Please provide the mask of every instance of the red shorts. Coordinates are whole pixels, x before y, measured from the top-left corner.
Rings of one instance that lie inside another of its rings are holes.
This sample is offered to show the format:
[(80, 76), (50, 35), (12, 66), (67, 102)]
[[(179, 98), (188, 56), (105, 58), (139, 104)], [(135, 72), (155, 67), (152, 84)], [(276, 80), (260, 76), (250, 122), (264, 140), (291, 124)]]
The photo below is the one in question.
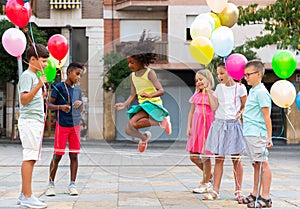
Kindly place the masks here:
[(76, 126), (72, 127), (66, 127), (60, 126), (56, 121), (56, 126), (54, 144), (54, 153), (58, 155), (64, 155), (67, 142), (68, 142), (69, 152), (79, 154), (80, 152), (80, 124)]

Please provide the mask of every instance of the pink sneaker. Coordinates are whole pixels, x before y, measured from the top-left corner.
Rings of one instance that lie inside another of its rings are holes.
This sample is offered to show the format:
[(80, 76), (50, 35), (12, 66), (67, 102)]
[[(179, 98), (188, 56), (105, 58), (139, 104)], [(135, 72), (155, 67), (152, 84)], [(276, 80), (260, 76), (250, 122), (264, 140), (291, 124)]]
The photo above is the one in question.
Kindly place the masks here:
[(147, 137), (148, 138), (144, 141), (140, 140), (139, 144), (138, 145), (138, 151), (140, 152), (144, 152), (147, 148), (147, 144), (148, 142), (151, 138), (151, 132), (147, 131), (144, 133)]
[(170, 119), (170, 116), (167, 116), (166, 118), (165, 116), (160, 124), (160, 127), (164, 129), (168, 135), (171, 135), (172, 133), (172, 127)]

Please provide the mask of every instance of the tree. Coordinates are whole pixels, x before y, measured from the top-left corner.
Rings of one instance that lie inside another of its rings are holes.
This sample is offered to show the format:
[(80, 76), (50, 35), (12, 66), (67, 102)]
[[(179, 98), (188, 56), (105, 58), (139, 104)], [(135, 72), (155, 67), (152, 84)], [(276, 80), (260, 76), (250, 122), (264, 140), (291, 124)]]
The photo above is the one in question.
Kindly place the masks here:
[[(18, 82), (19, 79), (18, 74), (18, 65), (17, 58), (12, 56), (6, 52), (1, 43), (0, 48), (0, 61), (1, 59), (0, 66), (0, 82), (10, 82), (14, 85), (13, 106), (13, 107), (17, 106), (15, 105), (16, 95), (16, 86)], [(28, 36), (27, 37), (26, 36), (28, 45), (30, 44), (33, 39), (36, 43), (40, 43), (45, 45), (47, 42), (47, 35), (46, 33), (42, 31), (37, 29), (37, 27), (33, 26), (31, 27), (27, 26), (26, 32)], [(14, 27), (15, 27), (12, 23), (7, 20), (1, 20), (0, 23), (0, 34), (2, 38), (4, 32), (8, 29)], [(13, 108), (12, 127), (12, 136), (11, 136), (13, 139), (14, 122), (15, 108)], [(25, 70), (28, 66), (23, 61), (23, 70)], [(23, 54), (23, 58), (24, 60), (24, 56)], [(28, 37), (29, 35), (30, 39)]]
[(277, 44), (277, 49), (286, 49), (295, 50), (298, 55), (300, 48), (299, 39), (300, 41), (300, 15), (299, 10), (300, 0), (276, 0), (276, 2), (265, 7), (261, 7), (257, 4), (252, 4), (245, 8), (239, 6), (239, 11), (240, 15), (238, 21), (238, 25), (262, 24), (264, 28), (260, 36), (258, 36), (253, 39), (246, 42), (249, 47), (260, 48), (268, 45)]

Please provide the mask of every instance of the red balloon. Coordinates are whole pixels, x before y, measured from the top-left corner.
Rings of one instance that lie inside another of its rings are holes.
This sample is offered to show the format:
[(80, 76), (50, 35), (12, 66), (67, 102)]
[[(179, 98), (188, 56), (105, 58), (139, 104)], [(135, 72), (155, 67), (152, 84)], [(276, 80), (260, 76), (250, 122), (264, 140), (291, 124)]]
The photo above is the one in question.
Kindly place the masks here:
[(24, 28), (28, 23), (32, 14), (32, 11), (29, 3), (28, 2), (24, 4), (25, 3), (21, 0), (8, 0), (8, 1), (6, 4), (5, 11), (8, 18), (12, 23), (21, 28)]
[(48, 49), (51, 55), (56, 59), (60, 61), (67, 55), (68, 51), (68, 44), (67, 40), (64, 36), (59, 34), (54, 34), (56, 35), (51, 36), (49, 40), (48, 41)]

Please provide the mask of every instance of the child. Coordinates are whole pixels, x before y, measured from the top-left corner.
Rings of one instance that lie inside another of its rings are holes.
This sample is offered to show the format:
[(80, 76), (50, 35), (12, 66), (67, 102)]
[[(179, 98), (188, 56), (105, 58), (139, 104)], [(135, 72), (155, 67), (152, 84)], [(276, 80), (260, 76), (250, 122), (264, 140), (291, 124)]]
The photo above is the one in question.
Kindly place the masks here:
[(41, 71), (47, 66), (47, 62), (49, 55), (49, 53), (45, 46), (38, 44), (32, 44), (26, 49), (26, 54), (29, 64), (28, 69), (22, 73), (18, 85), (20, 108), (20, 116), (18, 122), (18, 127), (23, 149), (23, 161), (21, 169), (22, 181), (22, 190), (17, 202), (23, 207), (44, 208), (48, 206), (32, 194), (32, 175), (34, 166), (37, 160), (40, 160), (40, 154), (44, 129), (44, 105), (42, 93), (42, 88), (46, 80), (45, 74), (38, 79), (36, 72)]
[(154, 62), (156, 56), (153, 52), (155, 39), (149, 37), (145, 38), (145, 31), (144, 31), (138, 43), (134, 45), (130, 45), (125, 48), (124, 52), (127, 57), (128, 65), (132, 72), (130, 76), (131, 86), (131, 90), (130, 95), (124, 103), (117, 103), (115, 106), (118, 111), (133, 103), (138, 98), (139, 105), (132, 106), (127, 113), (130, 120), (129, 121), (125, 131), (127, 135), (134, 137), (140, 138), (138, 146), (139, 152), (144, 152), (147, 147), (147, 143), (151, 137), (151, 132), (147, 131), (142, 134), (138, 129), (147, 127), (160, 125), (165, 130), (167, 134), (171, 135), (172, 131), (171, 127), (170, 118), (167, 110), (163, 106), (160, 96), (164, 95), (164, 91), (153, 70), (146, 67), (150, 64)]
[(208, 132), (212, 123), (214, 119), (214, 113), (212, 107), (216, 105), (215, 101), (212, 94), (212, 90), (211, 90), (214, 86), (214, 80), (212, 75), (209, 70), (205, 69), (206, 70), (201, 70), (196, 73), (195, 78), (196, 90), (194, 94), (190, 99), (191, 106), (188, 117), (188, 121), (186, 134), (188, 137), (187, 145), (186, 146), (186, 150), (190, 152), (190, 160), (197, 166), (198, 166), (203, 173), (203, 179), (200, 184), (200, 187), (194, 189), (193, 192), (196, 193), (200, 193), (209, 192), (211, 188), (210, 180), (212, 176), (211, 171), (211, 163), (210, 158), (203, 157), (201, 160), (199, 157), (202, 154), (212, 154), (208, 152), (204, 152), (204, 150)]
[(54, 183), (55, 177), (59, 162), (64, 154), (67, 141), (69, 147), (70, 169), (70, 183), (66, 190), (69, 195), (79, 195), (75, 183), (77, 174), (78, 166), (78, 155), (80, 152), (80, 121), (82, 120), (81, 113), (82, 109), (83, 109), (82, 92), (81, 90), (76, 84), (79, 80), (83, 71), (83, 66), (77, 63), (70, 63), (67, 69), (67, 79), (63, 82), (58, 83), (53, 89), (50, 100), (49, 104), (49, 109), (53, 110), (57, 110), (56, 115), (56, 124), (54, 144), (54, 152), (53, 157), (50, 164), (49, 179), (49, 184), (46, 193), (47, 196), (55, 196)]
[(272, 201), (270, 198), (270, 187), (272, 178), (272, 174), (268, 162), (268, 151), (267, 147), (272, 147), (272, 127), (270, 115), (271, 111), (271, 96), (261, 81), (264, 74), (264, 66), (262, 62), (257, 60), (252, 60), (247, 63), (245, 67), (245, 78), (248, 84), (252, 86), (250, 90), (243, 115), (243, 132), (246, 144), (246, 150), (254, 168), (254, 183), (252, 193), (243, 199), (242, 203), (246, 204), (250, 208), (266, 208), (272, 207)]
[(228, 75), (224, 63), (219, 63), (217, 69), (218, 78), (221, 83), (217, 85), (214, 95), (217, 103), (215, 115), (215, 120), (212, 125), (208, 135), (206, 146), (206, 150), (207, 150), (215, 154), (214, 181), (213, 190), (202, 198), (205, 200), (213, 200), (218, 198), (223, 170), (224, 159), (226, 155), (231, 155), (232, 159), (235, 182), (235, 197), (238, 201), (242, 198), (241, 193), (243, 170), (240, 154), (242, 153), (245, 148), (242, 132), (242, 125), (240, 119), (242, 111), (243, 111), (247, 96), (247, 92), (246, 88), (243, 84), (237, 83)]

